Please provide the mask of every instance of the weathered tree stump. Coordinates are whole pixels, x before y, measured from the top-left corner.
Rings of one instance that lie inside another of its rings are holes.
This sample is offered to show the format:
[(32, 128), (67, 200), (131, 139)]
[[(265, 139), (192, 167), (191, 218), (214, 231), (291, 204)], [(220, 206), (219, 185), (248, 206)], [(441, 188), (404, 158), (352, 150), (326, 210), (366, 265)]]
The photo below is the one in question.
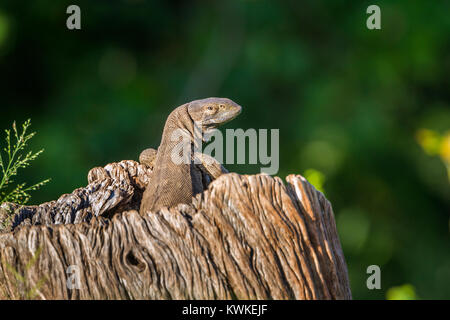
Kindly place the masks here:
[[(300, 175), (289, 175), (286, 186), (280, 178), (266, 175), (250, 175), (226, 174), (211, 183), (206, 191), (196, 196), (191, 205), (181, 205), (142, 216), (137, 211), (151, 169), (134, 161), (123, 161), (91, 170), (88, 176), (88, 186), (54, 201), (37, 206), (20, 207), (11, 205), (16, 212), (9, 227), (0, 233), (0, 299), (274, 299), (352, 299), (346, 265), (336, 228), (332, 208), (327, 199)], [(73, 275), (79, 275), (79, 288), (68, 288), (67, 283), (74, 280)], [(7, 216), (0, 208), (0, 220)]]

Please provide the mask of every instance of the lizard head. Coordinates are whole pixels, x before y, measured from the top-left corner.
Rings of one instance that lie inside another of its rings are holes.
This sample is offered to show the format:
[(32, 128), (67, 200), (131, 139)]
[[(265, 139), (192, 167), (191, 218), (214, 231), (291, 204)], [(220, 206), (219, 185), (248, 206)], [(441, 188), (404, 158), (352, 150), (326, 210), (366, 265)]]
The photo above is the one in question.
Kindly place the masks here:
[(240, 114), (242, 107), (230, 99), (224, 98), (205, 98), (207, 99), (196, 100), (189, 103), (188, 108), (189, 114), (196, 124), (198, 123), (204, 133), (208, 133), (219, 126), (232, 120)]

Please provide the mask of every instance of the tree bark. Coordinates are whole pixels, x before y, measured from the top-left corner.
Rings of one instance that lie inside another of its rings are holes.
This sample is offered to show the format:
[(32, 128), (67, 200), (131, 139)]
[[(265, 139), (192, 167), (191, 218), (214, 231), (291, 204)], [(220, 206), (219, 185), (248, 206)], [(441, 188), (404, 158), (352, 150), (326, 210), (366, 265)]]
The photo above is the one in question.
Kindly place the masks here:
[[(0, 299), (351, 299), (347, 268), (337, 232), (332, 208), (327, 199), (300, 175), (288, 175), (286, 186), (281, 179), (263, 174), (251, 175), (226, 174), (212, 182), (204, 192), (194, 197), (191, 205), (181, 205), (140, 216), (137, 210), (152, 168), (128, 160), (90, 170), (88, 177), (88, 186), (54, 201), (37, 206), (20, 207), (12, 205), (15, 214), (9, 227), (0, 234)], [(0, 220), (7, 215), (0, 208)]]

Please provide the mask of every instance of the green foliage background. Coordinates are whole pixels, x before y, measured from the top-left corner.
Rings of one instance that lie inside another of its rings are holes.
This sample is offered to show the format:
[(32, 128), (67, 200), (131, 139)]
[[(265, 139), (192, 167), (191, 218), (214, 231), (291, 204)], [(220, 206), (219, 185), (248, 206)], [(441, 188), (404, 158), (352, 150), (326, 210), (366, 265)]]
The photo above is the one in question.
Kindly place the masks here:
[[(228, 96), (243, 106), (243, 113), (227, 128), (280, 128), (280, 177), (292, 173), (307, 173), (317, 182), (333, 205), (348, 266), (354, 299), (382, 299), (387, 297), (450, 298), (450, 272), (449, 227), (450, 191), (445, 162), (449, 154), (447, 134), (450, 127), (449, 89), (450, 5), (449, 1), (296, 1), (243, 0), (239, 1), (101, 1), (3, 0), (0, 5), (0, 128), (8, 128), (14, 119), (19, 123), (31, 117), (36, 136), (30, 144), (35, 150), (45, 148), (45, 152), (21, 177), (26, 182), (51, 176), (52, 182), (33, 194), (32, 203), (46, 202), (85, 184), (89, 168), (124, 159), (136, 159), (143, 148), (158, 145), (165, 118), (175, 106), (194, 99), (211, 96)], [(82, 31), (69, 31), (66, 27), (66, 7), (71, 4), (80, 5), (82, 12)], [(380, 5), (382, 13), (382, 30), (371, 31), (366, 28), (366, 7), (371, 4)], [(382, 273), (382, 290), (368, 290), (366, 268), (372, 264), (380, 265)], [(430, 130), (443, 138), (434, 156), (428, 152), (426, 141), (417, 138), (420, 129)], [(229, 169), (241, 173), (257, 173), (259, 166), (228, 165)]]

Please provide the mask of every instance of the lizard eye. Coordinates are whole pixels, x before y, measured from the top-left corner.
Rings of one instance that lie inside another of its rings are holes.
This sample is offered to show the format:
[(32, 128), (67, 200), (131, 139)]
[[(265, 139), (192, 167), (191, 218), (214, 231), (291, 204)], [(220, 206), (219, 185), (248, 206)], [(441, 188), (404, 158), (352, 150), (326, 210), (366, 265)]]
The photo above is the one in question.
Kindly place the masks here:
[(213, 109), (213, 107), (212, 106), (208, 106), (207, 109), (207, 110), (212, 111)]
[(221, 110), (222, 109), (225, 107), (222, 103), (220, 106)]

